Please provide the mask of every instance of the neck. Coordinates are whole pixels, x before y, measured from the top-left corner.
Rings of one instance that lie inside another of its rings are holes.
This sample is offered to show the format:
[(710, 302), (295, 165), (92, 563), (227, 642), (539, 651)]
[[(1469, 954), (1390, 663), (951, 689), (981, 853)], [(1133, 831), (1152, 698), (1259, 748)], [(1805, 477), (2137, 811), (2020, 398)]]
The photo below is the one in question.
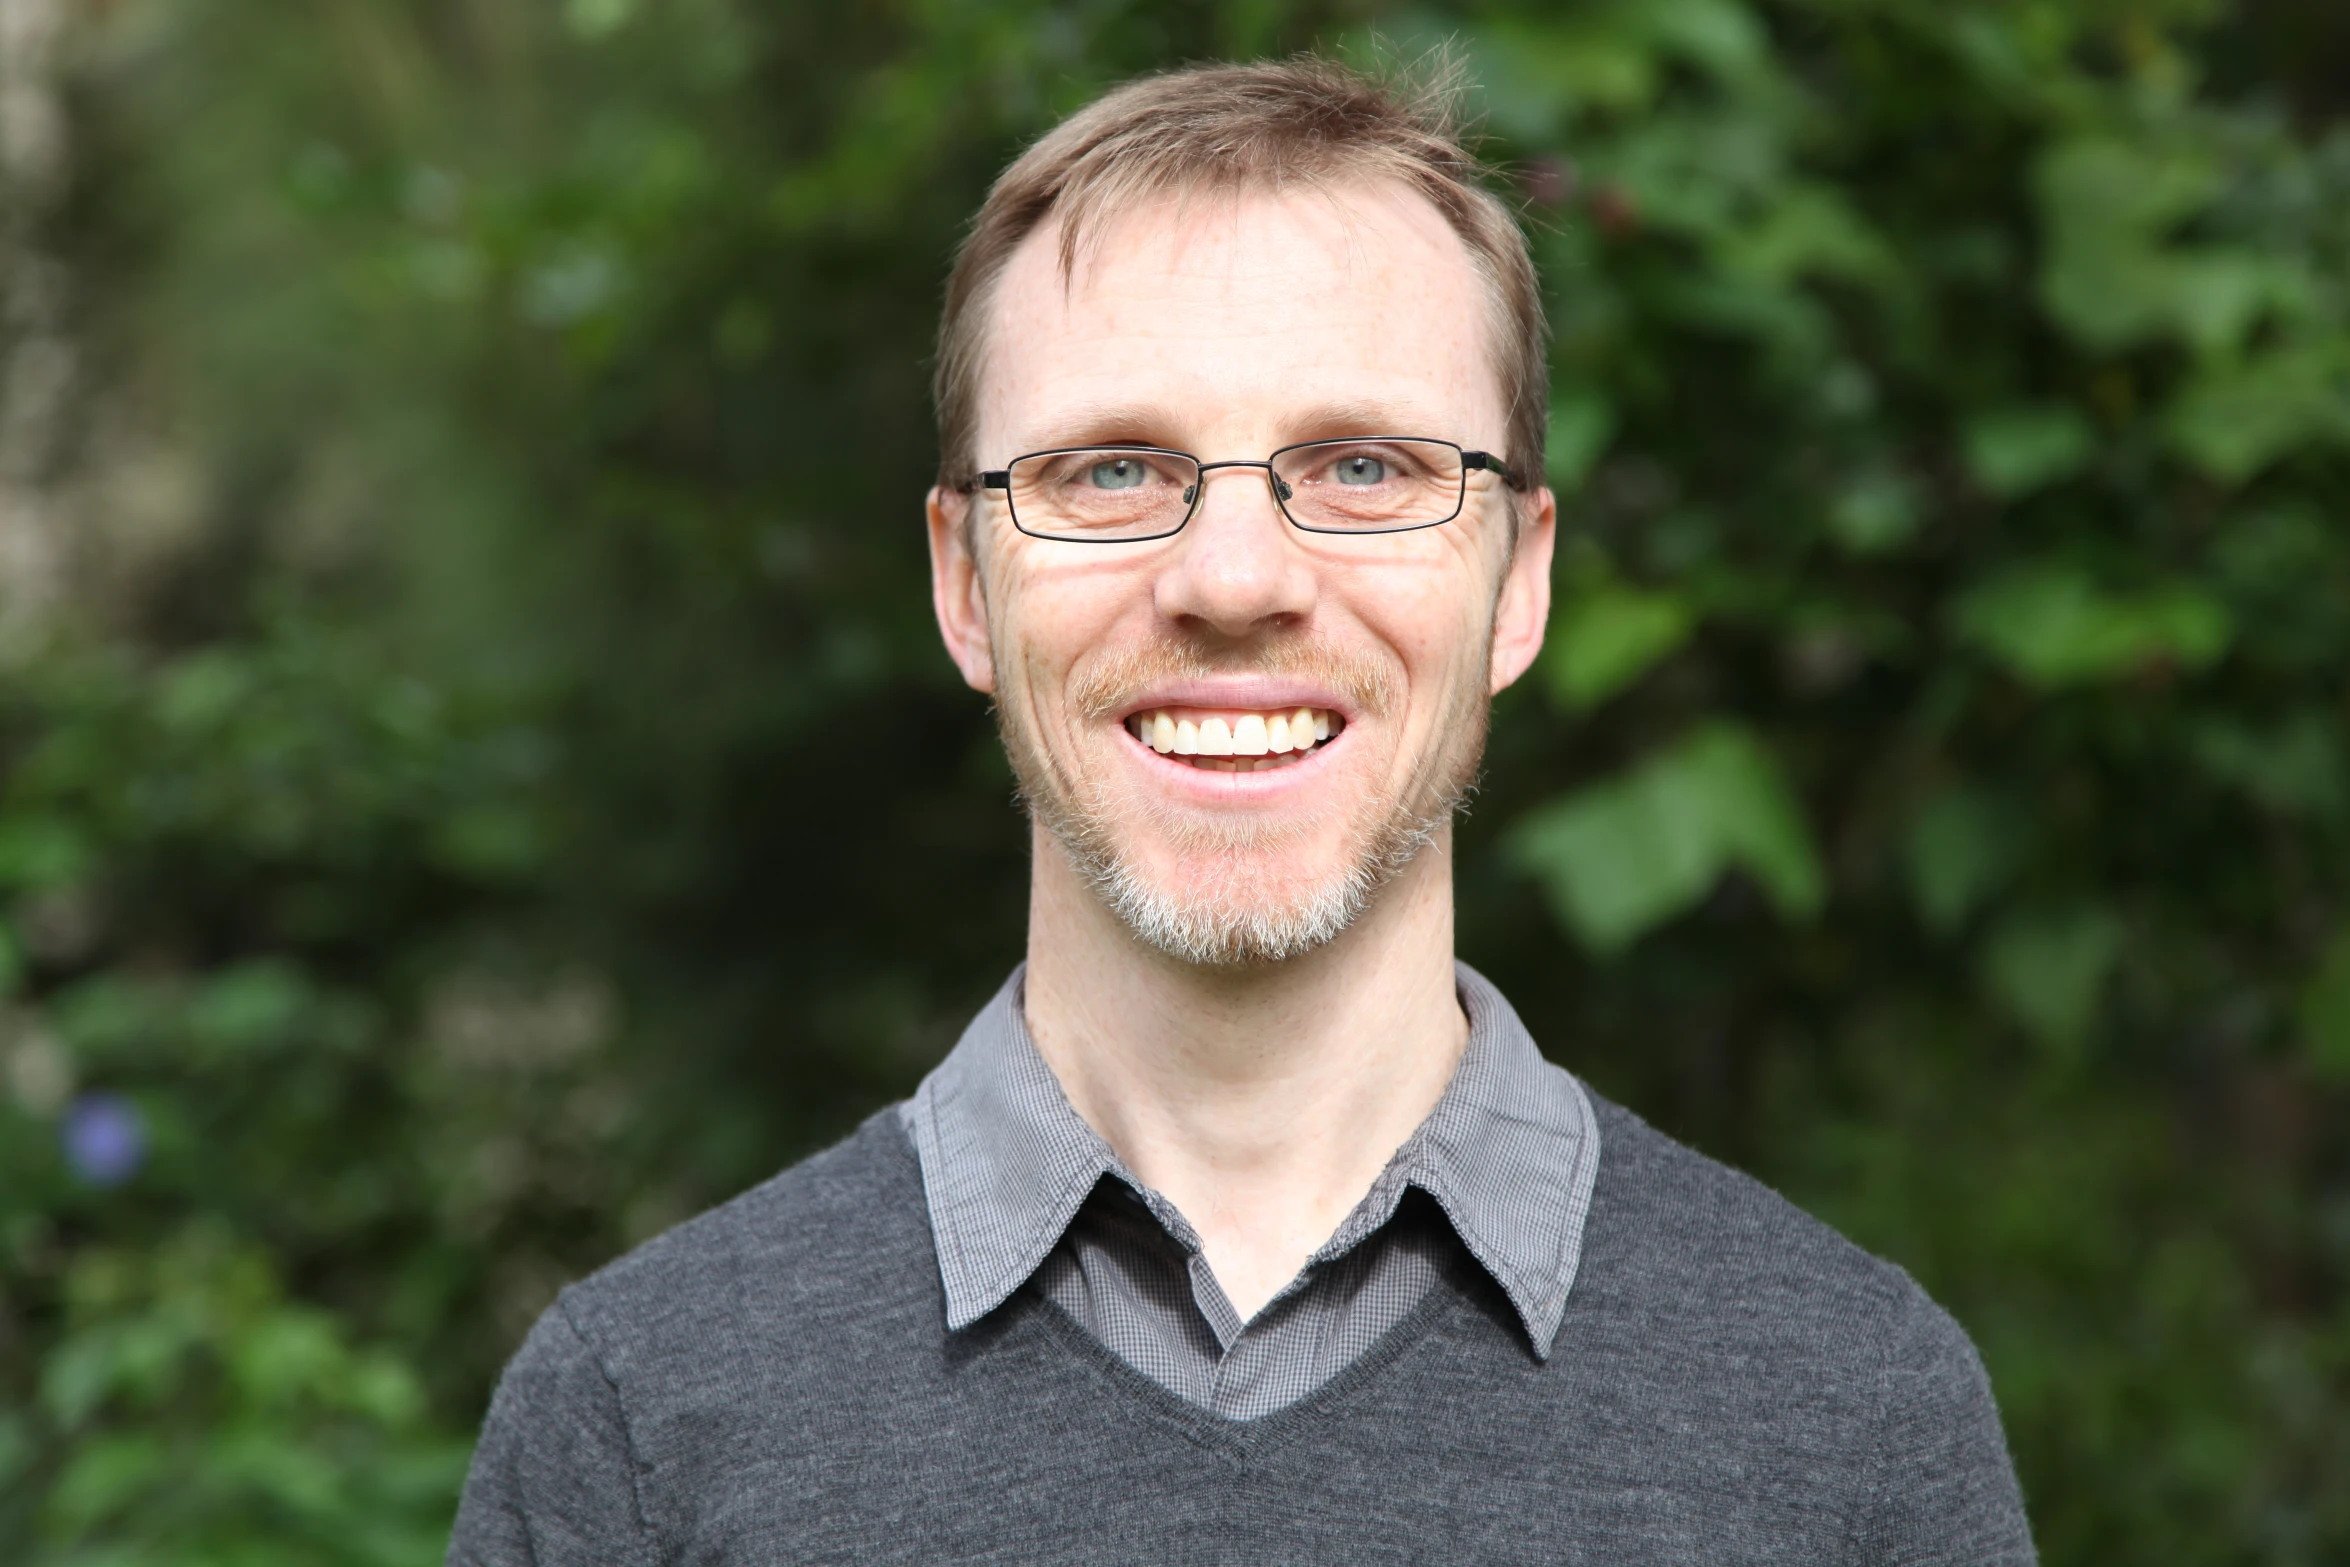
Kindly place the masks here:
[(1075, 1108), (1141, 1180), (1171, 1200), (1199, 1232), (1216, 1279), (1244, 1319), (1280, 1290), (1361, 1199), (1393, 1153), (1437, 1104), (1467, 1041), (1453, 974), (1452, 842), (1449, 828), (1388, 886), (1350, 930), (1317, 951), (1282, 964), (1209, 969), (1175, 961), (1141, 943), (1088, 890), (1049, 834), (1036, 834), (1025, 1010), (1030, 1033)]

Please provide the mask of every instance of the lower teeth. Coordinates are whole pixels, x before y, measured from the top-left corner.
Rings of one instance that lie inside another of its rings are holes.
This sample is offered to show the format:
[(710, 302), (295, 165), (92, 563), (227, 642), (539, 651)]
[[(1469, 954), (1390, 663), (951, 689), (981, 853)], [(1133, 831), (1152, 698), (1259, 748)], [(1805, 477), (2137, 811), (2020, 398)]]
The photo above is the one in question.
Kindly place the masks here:
[(1195, 756), (1174, 757), (1201, 769), (1231, 772), (1247, 772), (1268, 770), (1292, 764), (1309, 752), (1294, 752), (1281, 755), (1258, 758), (1218, 758)]

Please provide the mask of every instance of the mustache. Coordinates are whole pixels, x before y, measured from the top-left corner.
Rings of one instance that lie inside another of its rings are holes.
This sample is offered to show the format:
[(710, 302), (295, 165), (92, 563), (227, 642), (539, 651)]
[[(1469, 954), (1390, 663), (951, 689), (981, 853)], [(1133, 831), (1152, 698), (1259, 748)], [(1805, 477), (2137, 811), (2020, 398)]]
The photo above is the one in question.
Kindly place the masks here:
[(1070, 707), (1087, 719), (1118, 718), (1130, 709), (1140, 693), (1160, 684), (1223, 675), (1245, 674), (1295, 680), (1331, 690), (1358, 713), (1383, 716), (1401, 702), (1401, 680), (1387, 663), (1359, 652), (1314, 641), (1269, 644), (1244, 654), (1217, 653), (1190, 642), (1167, 640), (1110, 653), (1073, 670), (1066, 690)]

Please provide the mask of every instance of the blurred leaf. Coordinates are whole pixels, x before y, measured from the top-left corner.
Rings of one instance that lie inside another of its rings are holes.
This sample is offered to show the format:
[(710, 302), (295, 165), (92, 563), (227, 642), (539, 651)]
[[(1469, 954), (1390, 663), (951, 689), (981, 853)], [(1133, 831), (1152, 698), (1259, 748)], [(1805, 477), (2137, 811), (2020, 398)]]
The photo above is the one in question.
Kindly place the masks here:
[(168, 1483), (176, 1467), (172, 1453), (155, 1436), (146, 1434), (105, 1435), (74, 1450), (49, 1493), (46, 1504), (51, 1530), (68, 1539), (94, 1530), (132, 1507), (161, 1484)]
[(0, 886), (20, 888), (57, 887), (77, 880), (84, 876), (91, 854), (83, 835), (65, 820), (48, 815), (0, 814)]
[(2014, 499), (2081, 471), (2095, 450), (2095, 436), (2086, 419), (2076, 409), (2056, 404), (2003, 408), (1977, 416), (1966, 429), (1965, 449), (1970, 469), (1984, 487), (2002, 498)]
[(1542, 656), (1552, 692), (1571, 709), (1598, 704), (1635, 680), (1687, 640), (1696, 622), (1688, 605), (1676, 595), (1644, 591), (1603, 579), (1567, 596), (1554, 612)]
[(2033, 684), (2055, 687), (2111, 678), (2165, 663), (2196, 670), (2220, 658), (2232, 637), (2231, 621), (2222, 605), (2193, 587), (2178, 585), (2130, 595), (2104, 593), (2082, 572), (2062, 565), (2046, 564), (2016, 568), (1963, 594), (1953, 607), (1952, 624), (1957, 633)]
[(1540, 878), (1562, 922), (1595, 952), (1618, 952), (1652, 927), (1696, 904), (1725, 870), (1740, 869), (1752, 875), (1783, 914), (1800, 918), (1817, 912), (1824, 898), (1823, 876), (1799, 811), (1770, 757), (1750, 735), (1730, 725), (1704, 727), (1618, 779), (1589, 788), (1533, 814), (1513, 828), (1508, 845), (1514, 862)]
[(1801, 186), (1781, 190), (1774, 205), (1753, 225), (1726, 238), (1720, 253), (1725, 264), (1779, 281), (1806, 275), (1866, 282), (1884, 278), (1894, 262), (1881, 236), (1831, 187)]
[(2214, 717), (2189, 733), (2192, 756), (2207, 774), (2240, 790), (2266, 808), (2283, 815), (2338, 820), (2350, 806), (2350, 758), (2346, 760), (2339, 725), (2322, 709), (2307, 709), (2266, 731), (2235, 720)]
[(599, 39), (615, 31), (628, 21), (634, 9), (634, 0), (566, 0), (565, 17), (571, 30), (579, 37), (590, 40)]
[(2302, 446), (2323, 443), (2337, 448), (2350, 443), (2350, 360), (2338, 339), (2315, 347), (2296, 347), (2202, 368), (2171, 407), (2164, 426), (2172, 443), (2207, 474), (2226, 482), (2238, 484)]
[(1653, 37), (1679, 55), (1723, 76), (1735, 76), (1768, 64), (1768, 37), (1756, 10), (1738, 0), (1642, 0), (1627, 5), (1619, 0), (1618, 14), (1636, 19)]
[(1561, 490), (1571, 490), (1581, 484), (1605, 450), (1614, 427), (1614, 411), (1604, 396), (1596, 391), (1585, 389), (1563, 392), (1553, 397), (1545, 445), (1545, 462), (1549, 484)]
[(451, 815), (439, 824), (432, 840), (436, 858), (456, 872), (489, 881), (517, 878), (531, 872), (544, 858), (548, 839), (542, 824), (527, 811), (501, 801), (480, 803)]
[(1914, 535), (1919, 521), (1919, 500), (1915, 486), (1897, 473), (1878, 471), (1861, 474), (1836, 497), (1827, 514), (1828, 531), (1845, 549), (1858, 556), (1876, 555), (1898, 549)]
[(2306, 278), (2291, 264), (2249, 249), (2177, 244), (2171, 228), (2202, 209), (2221, 187), (2224, 167), (2208, 148), (2159, 147), (2099, 136), (2064, 143), (2046, 154), (2036, 174), (2036, 192), (2050, 239), (2041, 281), (2042, 296), (2052, 315), (2087, 345), (2110, 350), (2165, 334), (2207, 353), (2240, 345), (2264, 311), (2303, 307), (2311, 292)]
[(2309, 1059), (2321, 1074), (2337, 1082), (2350, 1080), (2350, 929), (2337, 934), (2326, 948), (2315, 971), (2301, 992), (2298, 1011)]
[[(88, 1551), (129, 1548), (142, 1559), (246, 1561), (263, 1540), (308, 1563), (437, 1561), (462, 1468), (462, 1444), (415, 1430), (424, 1406), (413, 1375), (390, 1356), (354, 1352), (340, 1322), (326, 1311), (287, 1304), (263, 1256), (199, 1224), (152, 1256), (98, 1255), (78, 1269), (77, 1330), (49, 1361), (43, 1399), (64, 1427), (92, 1427), (68, 1448), (44, 1510), (55, 1543)], [(216, 1424), (198, 1440), (169, 1443), (164, 1419), (185, 1389), (212, 1391)], [(97, 1422), (110, 1411), (137, 1414), (127, 1429)]]
[(287, 965), (263, 961), (233, 968), (205, 982), (188, 1008), (189, 1034), (200, 1044), (221, 1052), (240, 1052), (264, 1048), (284, 1041), (306, 1010), (310, 999), (302, 976)]
[(1930, 931), (1946, 935), (1958, 929), (2019, 867), (2027, 845), (2029, 824), (2011, 804), (1980, 789), (1959, 788), (1934, 796), (1913, 820), (1907, 842), (1908, 867), (1919, 916)]
[(1984, 975), (1991, 992), (2024, 1028), (2051, 1049), (2070, 1052), (2081, 1044), (2095, 1016), (2101, 990), (2122, 946), (2122, 922), (2108, 910), (2093, 904), (2060, 908), (2023, 911), (2004, 919), (1992, 930), (1984, 954)]

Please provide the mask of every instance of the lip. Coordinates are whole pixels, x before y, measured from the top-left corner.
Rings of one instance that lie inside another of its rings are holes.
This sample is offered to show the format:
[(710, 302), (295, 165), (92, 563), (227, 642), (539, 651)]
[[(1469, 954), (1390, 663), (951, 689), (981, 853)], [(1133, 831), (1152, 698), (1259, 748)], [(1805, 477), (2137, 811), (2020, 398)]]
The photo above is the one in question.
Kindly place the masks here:
[(1237, 676), (1188, 679), (1148, 688), (1118, 712), (1117, 720), (1121, 726), (1138, 713), (1177, 707), (1270, 712), (1306, 707), (1332, 711), (1351, 727), (1359, 715), (1355, 709), (1326, 688), (1302, 681), (1264, 676)]

